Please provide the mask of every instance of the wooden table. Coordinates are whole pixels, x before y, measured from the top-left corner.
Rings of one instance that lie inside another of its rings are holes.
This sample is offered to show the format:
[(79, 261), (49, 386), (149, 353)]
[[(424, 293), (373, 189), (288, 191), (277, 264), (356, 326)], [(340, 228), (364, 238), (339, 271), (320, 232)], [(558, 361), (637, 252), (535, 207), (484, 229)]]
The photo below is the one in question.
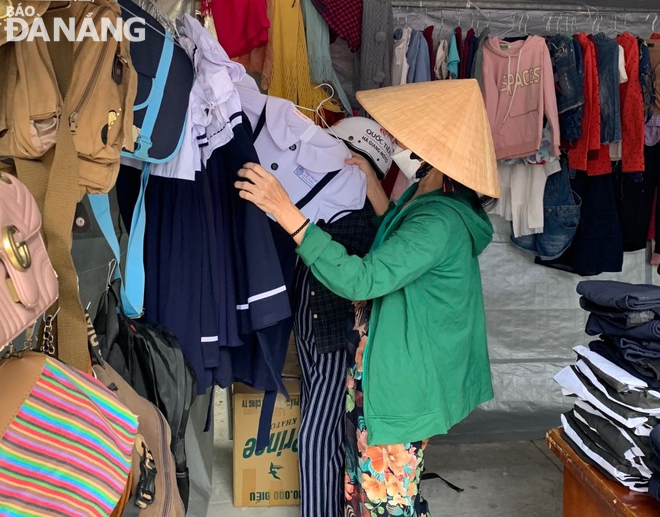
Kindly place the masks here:
[(623, 486), (604, 477), (598, 470), (584, 462), (573, 450), (563, 438), (561, 429), (553, 429), (546, 435), (546, 442), (551, 451), (560, 459), (564, 466), (564, 472), (563, 517), (660, 517), (660, 503), (647, 494), (632, 492)]

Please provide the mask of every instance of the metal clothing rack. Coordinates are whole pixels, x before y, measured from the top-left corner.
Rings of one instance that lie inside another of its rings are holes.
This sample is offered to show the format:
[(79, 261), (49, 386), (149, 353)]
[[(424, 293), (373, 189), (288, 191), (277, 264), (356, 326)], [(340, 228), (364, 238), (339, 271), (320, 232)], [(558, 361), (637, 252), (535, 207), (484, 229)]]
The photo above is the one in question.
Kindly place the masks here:
[(581, 3), (557, 3), (534, 1), (523, 1), (509, 2), (504, 0), (488, 1), (478, 5), (470, 0), (394, 0), (392, 5), (397, 8), (402, 7), (406, 8), (427, 9), (467, 10), (474, 9), (478, 11), (535, 11), (558, 12), (573, 12), (587, 14), (595, 14), (656, 13), (660, 11), (660, 6), (652, 7), (641, 7), (626, 5), (614, 6), (593, 6)]

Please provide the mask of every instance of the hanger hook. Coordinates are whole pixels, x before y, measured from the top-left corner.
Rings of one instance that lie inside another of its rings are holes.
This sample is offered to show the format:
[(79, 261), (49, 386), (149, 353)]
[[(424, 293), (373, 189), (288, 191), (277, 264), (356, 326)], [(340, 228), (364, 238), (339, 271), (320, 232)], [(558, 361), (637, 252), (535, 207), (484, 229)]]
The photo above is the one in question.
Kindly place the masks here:
[(655, 32), (655, 26), (658, 20), (658, 14), (648, 13), (646, 19), (644, 20), (648, 21), (651, 15), (653, 14), (654, 18), (652, 24), (652, 32)]
[(546, 33), (548, 33), (549, 34), (551, 30), (551, 26), (552, 20), (554, 16), (553, 14), (550, 14), (548, 18), (548, 20), (546, 24)]

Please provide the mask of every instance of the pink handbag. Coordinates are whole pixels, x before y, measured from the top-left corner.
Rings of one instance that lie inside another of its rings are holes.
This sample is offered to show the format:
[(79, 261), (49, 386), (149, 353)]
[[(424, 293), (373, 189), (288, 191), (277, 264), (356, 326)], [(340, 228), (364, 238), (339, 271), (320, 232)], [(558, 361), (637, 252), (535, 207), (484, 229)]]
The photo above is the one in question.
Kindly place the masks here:
[(58, 298), (58, 283), (57, 276), (50, 262), (40, 231), (42, 219), (36, 203), (29, 191), (17, 178), (6, 173), (0, 172), (0, 350), (38, 320)]

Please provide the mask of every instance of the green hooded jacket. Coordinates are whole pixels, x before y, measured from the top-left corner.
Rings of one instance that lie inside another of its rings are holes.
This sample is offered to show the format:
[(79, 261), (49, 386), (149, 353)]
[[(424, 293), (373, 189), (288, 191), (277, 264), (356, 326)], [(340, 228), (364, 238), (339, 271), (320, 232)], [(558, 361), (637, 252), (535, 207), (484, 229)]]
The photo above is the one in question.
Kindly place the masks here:
[(493, 228), (484, 210), (474, 210), (466, 196), (437, 191), (421, 195), (406, 205), (418, 188), (415, 184), (384, 217), (371, 252), (363, 258), (348, 255), (344, 248), (316, 226), (309, 227), (297, 252), (316, 277), (334, 293), (351, 300), (373, 300), (368, 339), (364, 355), (363, 387), (364, 395), (364, 412), (370, 445), (409, 443), (445, 433), (469, 414), (478, 405), (491, 399), (493, 395), (487, 346), (485, 316), (478, 256), (492, 240)]

